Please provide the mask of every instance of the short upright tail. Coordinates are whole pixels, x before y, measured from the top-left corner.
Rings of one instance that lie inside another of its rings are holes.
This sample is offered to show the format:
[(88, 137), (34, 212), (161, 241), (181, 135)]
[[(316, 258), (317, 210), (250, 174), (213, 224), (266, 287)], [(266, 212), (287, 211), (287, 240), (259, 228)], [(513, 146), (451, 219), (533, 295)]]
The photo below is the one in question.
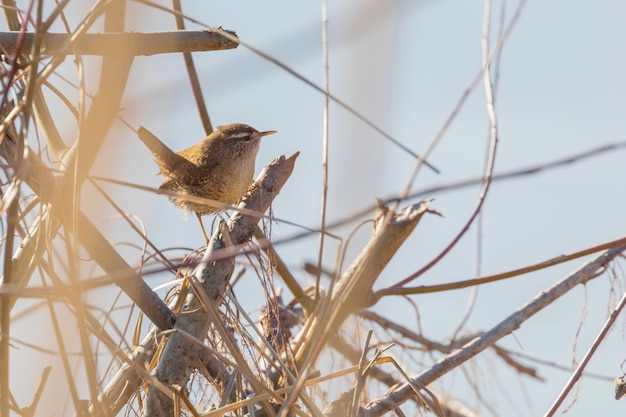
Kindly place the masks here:
[(162, 174), (168, 177), (172, 172), (192, 163), (173, 151), (151, 132), (142, 126), (140, 126), (137, 132), (139, 138), (147, 147), (153, 155)]

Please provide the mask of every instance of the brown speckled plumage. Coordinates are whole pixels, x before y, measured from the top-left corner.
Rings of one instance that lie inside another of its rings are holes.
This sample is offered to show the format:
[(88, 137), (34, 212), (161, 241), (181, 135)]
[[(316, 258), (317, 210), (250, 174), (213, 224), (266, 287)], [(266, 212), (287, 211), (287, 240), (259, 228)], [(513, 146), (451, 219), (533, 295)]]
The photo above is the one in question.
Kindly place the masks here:
[[(201, 141), (177, 153), (172, 151), (155, 136), (141, 126), (138, 131), (139, 137), (152, 153), (161, 173), (165, 178), (159, 189), (170, 190), (231, 204), (236, 203), (247, 190), (252, 181), (255, 167), (255, 159), (259, 150), (260, 141), (263, 136), (275, 133), (274, 131), (260, 132), (246, 124), (231, 124), (221, 126)], [(200, 216), (219, 211), (217, 207), (189, 202), (170, 196), (171, 201), (183, 210), (195, 212), (201, 223)]]

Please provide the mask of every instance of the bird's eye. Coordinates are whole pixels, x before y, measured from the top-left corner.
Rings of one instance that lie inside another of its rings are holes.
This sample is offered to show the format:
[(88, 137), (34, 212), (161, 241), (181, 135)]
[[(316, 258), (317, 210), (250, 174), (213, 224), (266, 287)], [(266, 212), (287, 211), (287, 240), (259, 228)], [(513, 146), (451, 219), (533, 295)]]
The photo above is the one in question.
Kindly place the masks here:
[(246, 135), (241, 138), (245, 141), (248, 142), (251, 140), (251, 135)]

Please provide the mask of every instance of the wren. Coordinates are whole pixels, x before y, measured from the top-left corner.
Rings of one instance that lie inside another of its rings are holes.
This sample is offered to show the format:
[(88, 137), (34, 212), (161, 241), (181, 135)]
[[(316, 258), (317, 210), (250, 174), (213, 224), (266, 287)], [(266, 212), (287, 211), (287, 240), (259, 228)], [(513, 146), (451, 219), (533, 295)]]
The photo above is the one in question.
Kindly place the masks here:
[[(255, 161), (262, 137), (276, 133), (276, 131), (260, 132), (246, 124), (230, 124), (221, 126), (199, 142), (179, 152), (175, 152), (144, 127), (140, 127), (137, 132), (140, 139), (152, 153), (160, 171), (165, 178), (158, 190), (169, 190), (233, 205), (242, 197), (252, 183), (255, 167)], [(223, 209), (207, 204), (201, 204), (170, 196), (170, 200), (178, 207), (185, 211), (193, 211), (197, 216), (207, 243), (209, 239), (200, 216), (221, 211)]]

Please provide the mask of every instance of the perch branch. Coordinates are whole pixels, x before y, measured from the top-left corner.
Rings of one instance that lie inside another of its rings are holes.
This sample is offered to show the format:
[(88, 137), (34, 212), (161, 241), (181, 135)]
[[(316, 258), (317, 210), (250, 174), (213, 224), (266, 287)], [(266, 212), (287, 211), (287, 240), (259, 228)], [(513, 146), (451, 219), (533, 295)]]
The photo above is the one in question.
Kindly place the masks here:
[[(221, 323), (214, 312), (219, 308), (234, 268), (234, 257), (239, 249), (252, 238), (255, 227), (292, 172), (298, 153), (289, 158), (279, 157), (267, 166), (258, 177), (238, 207), (253, 210), (254, 214), (244, 214), (238, 210), (230, 219), (227, 226), (223, 224), (213, 236), (201, 261), (189, 279), (194, 290), (189, 294), (184, 307), (175, 324), (175, 331), (168, 339), (156, 369), (156, 378), (167, 386), (177, 385), (185, 388), (202, 348), (192, 340), (203, 341), (212, 322), (218, 329)], [(148, 390), (144, 415), (174, 415), (174, 402), (172, 397), (152, 384)], [(252, 378), (250, 382), (257, 392), (265, 390), (260, 386), (256, 386)], [(237, 355), (237, 347), (231, 347), (231, 354)], [(223, 341), (228, 344), (230, 338), (226, 337)], [(241, 366), (245, 364), (237, 361)], [(223, 252), (230, 256), (224, 256)]]

